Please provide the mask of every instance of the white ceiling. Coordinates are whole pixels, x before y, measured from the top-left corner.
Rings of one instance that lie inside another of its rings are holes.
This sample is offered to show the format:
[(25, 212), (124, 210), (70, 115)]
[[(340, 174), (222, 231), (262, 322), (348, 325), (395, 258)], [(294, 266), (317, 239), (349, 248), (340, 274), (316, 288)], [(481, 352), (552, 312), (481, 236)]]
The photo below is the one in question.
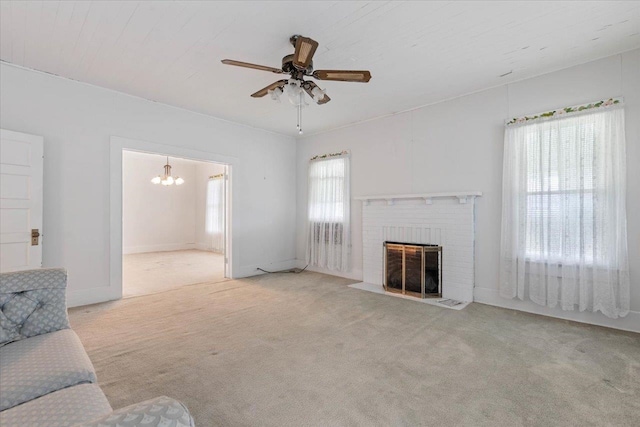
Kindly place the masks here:
[(322, 107), (314, 104), (304, 110), (304, 126), (307, 134), (385, 115), (570, 66), (640, 47), (640, 1), (564, 2), (560, 1), (498, 2), (328, 2), (263, 2), (69, 1), (1, 1), (0, 58), (4, 61), (116, 90), (160, 102), (273, 131), (295, 135), (296, 110), (287, 103), (278, 104), (268, 98), (254, 99), (248, 95), (281, 77), (271, 73), (222, 65), (219, 60), (226, 58), (278, 67), (283, 56), (293, 51), (288, 39), (293, 34), (303, 34), (321, 43), (314, 58), (315, 69), (369, 69), (373, 76), (370, 83), (319, 82), (333, 100)]

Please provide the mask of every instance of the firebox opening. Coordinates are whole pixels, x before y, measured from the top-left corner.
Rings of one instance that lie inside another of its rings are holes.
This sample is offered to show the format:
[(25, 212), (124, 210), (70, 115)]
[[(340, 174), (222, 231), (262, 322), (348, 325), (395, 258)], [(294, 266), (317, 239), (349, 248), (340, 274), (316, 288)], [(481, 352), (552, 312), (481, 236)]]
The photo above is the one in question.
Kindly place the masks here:
[(442, 297), (442, 247), (438, 245), (395, 242), (384, 242), (385, 265), (384, 282), (385, 290), (423, 298)]

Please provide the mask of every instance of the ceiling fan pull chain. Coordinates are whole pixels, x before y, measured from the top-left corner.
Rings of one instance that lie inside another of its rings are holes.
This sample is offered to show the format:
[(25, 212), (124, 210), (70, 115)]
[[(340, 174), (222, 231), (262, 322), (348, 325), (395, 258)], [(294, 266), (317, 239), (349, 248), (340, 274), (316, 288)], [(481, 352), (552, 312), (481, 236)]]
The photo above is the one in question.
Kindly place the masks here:
[(299, 96), (298, 115), (298, 126), (299, 134), (303, 134), (302, 125), (302, 103), (304, 102), (302, 90), (300, 88)]

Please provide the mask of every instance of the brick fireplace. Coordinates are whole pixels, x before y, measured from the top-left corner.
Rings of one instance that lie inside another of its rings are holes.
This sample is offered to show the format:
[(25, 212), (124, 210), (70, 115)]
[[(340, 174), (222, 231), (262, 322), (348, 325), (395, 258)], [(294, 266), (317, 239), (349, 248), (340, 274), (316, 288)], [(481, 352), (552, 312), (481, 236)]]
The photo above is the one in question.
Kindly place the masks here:
[(440, 246), (446, 255), (442, 257), (441, 284), (442, 297), (467, 302), (473, 301), (474, 276), (475, 199), (483, 194), (479, 192), (456, 192), (454, 193), (435, 193), (411, 195), (375, 196), (357, 197), (363, 202), (362, 213), (363, 257), (363, 283), (383, 286), (385, 279), (385, 251), (384, 242), (398, 242)]

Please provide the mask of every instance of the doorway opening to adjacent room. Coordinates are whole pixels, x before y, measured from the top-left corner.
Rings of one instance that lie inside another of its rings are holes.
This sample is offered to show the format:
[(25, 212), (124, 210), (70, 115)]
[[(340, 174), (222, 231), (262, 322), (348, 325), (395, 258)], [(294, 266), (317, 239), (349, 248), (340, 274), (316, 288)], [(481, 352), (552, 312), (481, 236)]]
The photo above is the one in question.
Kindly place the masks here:
[(122, 155), (122, 297), (129, 297), (156, 293), (192, 284), (220, 282), (231, 276), (227, 272), (227, 238), (229, 179), (228, 164), (184, 158), (165, 154), (123, 150)]

